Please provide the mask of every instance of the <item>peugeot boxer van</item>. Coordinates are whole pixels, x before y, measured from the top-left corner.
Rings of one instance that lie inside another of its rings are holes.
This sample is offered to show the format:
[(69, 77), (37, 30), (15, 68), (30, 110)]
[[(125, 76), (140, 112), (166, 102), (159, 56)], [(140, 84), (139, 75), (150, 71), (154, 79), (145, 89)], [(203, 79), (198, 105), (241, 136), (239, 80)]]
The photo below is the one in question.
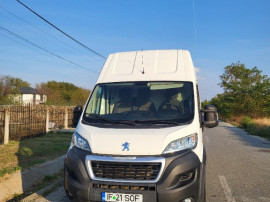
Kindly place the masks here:
[(195, 71), (189, 51), (185, 50), (153, 50), (147, 51), (122, 52), (109, 55), (95, 86), (83, 110), (65, 160), (64, 188), (69, 198), (79, 201), (107, 201), (130, 202), (192, 202), (205, 200), (205, 169), (206, 155), (203, 143), (203, 127), (217, 127), (217, 113), (214, 106), (207, 106), (204, 110), (200, 110), (200, 100)]

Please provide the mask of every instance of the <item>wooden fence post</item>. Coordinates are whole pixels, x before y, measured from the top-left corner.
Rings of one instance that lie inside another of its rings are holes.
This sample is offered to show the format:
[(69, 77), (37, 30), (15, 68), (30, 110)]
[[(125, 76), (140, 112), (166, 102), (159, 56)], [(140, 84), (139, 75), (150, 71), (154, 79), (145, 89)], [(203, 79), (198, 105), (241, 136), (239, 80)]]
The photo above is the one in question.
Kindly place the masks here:
[(4, 144), (8, 144), (9, 140), (9, 127), (10, 115), (9, 110), (7, 107), (4, 111), (4, 119), (5, 117), (4, 122)]
[(68, 127), (68, 110), (69, 109), (65, 108), (64, 122), (64, 129), (67, 129)]
[(47, 107), (46, 112), (46, 133), (50, 132), (49, 131), (49, 110)]

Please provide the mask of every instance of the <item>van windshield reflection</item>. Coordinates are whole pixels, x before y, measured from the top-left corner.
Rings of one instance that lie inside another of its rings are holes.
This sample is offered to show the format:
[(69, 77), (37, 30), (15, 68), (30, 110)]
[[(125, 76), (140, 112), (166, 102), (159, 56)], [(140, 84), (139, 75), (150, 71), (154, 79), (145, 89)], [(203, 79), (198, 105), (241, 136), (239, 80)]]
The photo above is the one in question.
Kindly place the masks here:
[(111, 125), (122, 124), (130, 125), (143, 124), (151, 125), (155, 124), (176, 125), (185, 124), (193, 120), (194, 114), (194, 104), (193, 87), (192, 82), (126, 82), (124, 83), (108, 83), (96, 85), (92, 94), (87, 104), (85, 112), (83, 116), (83, 122), (87, 124), (113, 124)]

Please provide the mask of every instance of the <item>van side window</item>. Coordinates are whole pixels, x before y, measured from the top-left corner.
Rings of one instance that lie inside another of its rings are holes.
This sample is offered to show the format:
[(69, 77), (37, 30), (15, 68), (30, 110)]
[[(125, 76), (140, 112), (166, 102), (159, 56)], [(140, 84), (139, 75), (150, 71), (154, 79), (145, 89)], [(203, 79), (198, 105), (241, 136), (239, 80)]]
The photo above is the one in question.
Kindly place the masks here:
[(201, 125), (202, 125), (202, 121), (204, 120), (202, 120), (201, 107), (200, 96), (199, 91), (198, 84), (196, 84), (197, 97), (197, 101), (199, 114), (199, 119), (201, 120), (199, 120)]
[(99, 114), (100, 112), (101, 103), (103, 95), (102, 97), (102, 86), (97, 86), (94, 91), (92, 95), (94, 96), (92, 97), (91, 97), (90, 101), (86, 109), (86, 113), (89, 114)]

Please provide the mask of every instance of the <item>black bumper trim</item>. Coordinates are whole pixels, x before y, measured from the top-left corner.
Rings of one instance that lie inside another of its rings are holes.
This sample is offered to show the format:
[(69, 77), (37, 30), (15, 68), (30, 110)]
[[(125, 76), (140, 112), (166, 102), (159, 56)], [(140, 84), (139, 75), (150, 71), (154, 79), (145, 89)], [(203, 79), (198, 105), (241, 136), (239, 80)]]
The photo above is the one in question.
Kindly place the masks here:
[[(126, 193), (135, 193), (143, 195), (143, 202), (154, 201), (164, 202), (176, 201), (180, 201), (190, 197), (192, 197), (196, 202), (199, 197), (201, 185), (204, 181), (204, 172), (201, 171), (203, 167), (196, 154), (191, 151), (184, 154), (172, 155), (165, 159), (165, 166), (164, 171), (160, 179), (157, 183), (150, 184), (142, 183), (125, 183), (97, 181), (92, 180), (88, 175), (84, 162), (85, 156), (88, 154), (84, 151), (80, 152), (76, 147), (67, 153), (67, 157), (65, 161), (65, 167), (69, 167), (65, 171), (65, 190), (73, 195), (77, 200), (86, 201), (101, 201), (101, 192)], [(182, 183), (186, 181), (188, 183)], [(144, 190), (139, 190), (144, 188)]]

